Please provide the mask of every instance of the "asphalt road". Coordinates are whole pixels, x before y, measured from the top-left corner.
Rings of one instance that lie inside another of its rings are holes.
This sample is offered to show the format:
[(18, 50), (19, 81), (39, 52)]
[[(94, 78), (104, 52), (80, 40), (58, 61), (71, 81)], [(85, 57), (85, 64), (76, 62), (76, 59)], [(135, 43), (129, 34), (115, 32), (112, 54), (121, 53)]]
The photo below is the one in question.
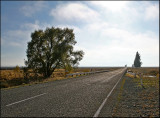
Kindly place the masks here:
[(1, 116), (4, 117), (96, 117), (100, 116), (103, 107), (107, 107), (107, 102), (106, 104), (107, 99), (112, 93), (113, 89), (115, 88), (118, 83), (118, 82), (123, 75), (126, 69), (127, 68), (123, 68), (114, 71), (94, 74), (90, 75), (73, 78), (45, 83), (32, 85), (31, 86), (27, 86), (16, 88), (5, 90), (1, 90)]

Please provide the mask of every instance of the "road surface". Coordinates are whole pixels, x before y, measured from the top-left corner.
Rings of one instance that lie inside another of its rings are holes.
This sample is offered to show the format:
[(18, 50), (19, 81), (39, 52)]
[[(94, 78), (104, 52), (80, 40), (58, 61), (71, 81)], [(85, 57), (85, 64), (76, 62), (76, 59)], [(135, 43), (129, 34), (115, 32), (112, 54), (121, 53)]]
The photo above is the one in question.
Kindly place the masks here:
[(107, 101), (108, 97), (112, 94), (113, 90), (116, 86), (126, 70), (126, 68), (122, 68), (117, 70), (109, 72), (100, 73), (84, 76), (62, 80), (45, 83), (40, 84), (36, 84), (29, 86), (27, 86), (5, 90), (5, 89), (1, 90), (1, 116), (4, 117), (96, 117), (100, 116), (103, 107), (107, 107)]

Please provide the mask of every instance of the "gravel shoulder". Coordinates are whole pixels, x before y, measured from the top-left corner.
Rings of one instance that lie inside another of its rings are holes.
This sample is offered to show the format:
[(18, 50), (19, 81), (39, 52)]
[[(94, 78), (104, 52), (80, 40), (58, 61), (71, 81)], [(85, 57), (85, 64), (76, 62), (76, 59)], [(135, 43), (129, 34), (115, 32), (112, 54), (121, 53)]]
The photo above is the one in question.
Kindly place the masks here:
[(130, 77), (126, 74), (120, 82), (109, 99), (107, 101), (104, 107), (101, 112), (99, 117), (141, 117), (159, 117), (159, 78), (143, 78), (143, 83), (144, 89), (141, 85), (140, 82), (140, 78), (134, 78)]

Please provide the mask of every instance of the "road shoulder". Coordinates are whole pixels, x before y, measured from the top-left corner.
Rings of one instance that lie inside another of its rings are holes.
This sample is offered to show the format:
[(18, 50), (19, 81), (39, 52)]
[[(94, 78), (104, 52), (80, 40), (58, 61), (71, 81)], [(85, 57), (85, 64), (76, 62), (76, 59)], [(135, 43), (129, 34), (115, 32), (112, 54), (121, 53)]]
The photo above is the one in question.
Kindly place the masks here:
[(156, 81), (158, 81), (158, 80), (154, 78), (154, 79), (147, 78), (144, 80), (144, 84), (145, 88), (140, 87), (140, 83), (139, 78), (133, 78), (126, 76), (123, 77), (123, 78), (117, 86), (110, 97), (107, 101), (99, 116), (100, 117), (142, 117), (158, 117), (159, 115), (159, 86), (158, 86)]

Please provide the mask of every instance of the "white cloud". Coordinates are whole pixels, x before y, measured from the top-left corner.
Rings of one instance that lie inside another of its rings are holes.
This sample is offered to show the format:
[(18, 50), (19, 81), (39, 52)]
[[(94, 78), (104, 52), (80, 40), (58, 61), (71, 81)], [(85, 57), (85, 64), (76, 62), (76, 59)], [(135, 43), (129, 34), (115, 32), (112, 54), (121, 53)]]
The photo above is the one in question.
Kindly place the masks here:
[(20, 27), (20, 29), (14, 30), (9, 30), (2, 35), (3, 43), (3, 45), (15, 47), (26, 47), (27, 42), (31, 40), (31, 36), (30, 38), (32, 32), (34, 32), (36, 30), (41, 29), (45, 27), (45, 29), (47, 25), (45, 24), (39, 24), (39, 21), (35, 21), (35, 23), (30, 23), (22, 24)]
[(36, 20), (35, 23), (26, 23), (22, 25), (21, 24), (21, 28), (23, 28), (27, 30), (38, 30), (40, 28), (39, 23), (40, 22)]
[(27, 5), (22, 6), (20, 9), (20, 10), (25, 16), (30, 17), (34, 14), (40, 11), (44, 8), (46, 7), (46, 5), (44, 1), (37, 1), (35, 2), (31, 1), (31, 3)]
[[(129, 31), (126, 29), (117, 26), (117, 24), (111, 24), (108, 22), (103, 22), (105, 21), (101, 22), (89, 23), (88, 24), (80, 28), (79, 28), (75, 26), (66, 25), (62, 27), (71, 27), (79, 30), (75, 30), (75, 34), (77, 43), (75, 47), (75, 49), (79, 50), (83, 50), (85, 53), (83, 60), (80, 62), (80, 66), (123, 66), (128, 63), (128, 67), (132, 65), (137, 51), (142, 55), (141, 57), (143, 64), (143, 66), (158, 66), (159, 58), (158, 56), (159, 52), (159, 44), (158, 35), (157, 35), (153, 32), (149, 30), (146, 31), (142, 33), (141, 32), (137, 33), (136, 31)], [(153, 57), (153, 62), (151, 61), (151, 57)]]
[(67, 4), (63, 4), (59, 5), (55, 8), (51, 10), (50, 15), (52, 16), (59, 21), (63, 21), (64, 23), (64, 21), (71, 22), (76, 21), (85, 22), (89, 22), (93, 21), (98, 20), (98, 16), (99, 14), (95, 11), (91, 9), (85, 5), (80, 3), (69, 3)]
[[(120, 1), (113, 1), (115, 2), (107, 1), (91, 1), (90, 4), (83, 4), (79, 2), (67, 3), (68, 4), (61, 3), (51, 10), (50, 15), (54, 17), (53, 22), (49, 24), (47, 23), (40, 23), (39, 21), (35, 21), (35, 23), (28, 23), (21, 25), (19, 30), (10, 31), (6, 32), (5, 36), (2, 37), (2, 43), (8, 45), (17, 47), (19, 44), (23, 45), (24, 43), (26, 49), (26, 42), (31, 40), (30, 35), (34, 30), (39, 29), (44, 29), (47, 27), (51, 27), (53, 23), (54, 26), (63, 28), (66, 27), (74, 29), (75, 37), (77, 43), (74, 48), (78, 50), (83, 50), (85, 53), (83, 60), (80, 62), (80, 66), (124, 66), (126, 63), (128, 66), (132, 66), (135, 56), (137, 50), (141, 54), (141, 58), (144, 66), (159, 66), (159, 37), (150, 29), (143, 29), (139, 31), (135, 30), (131, 25), (141, 25), (140, 23), (145, 19), (149, 20), (150, 19), (156, 19), (159, 13), (157, 9), (157, 5), (153, 5), (149, 2), (138, 2), (134, 2), (136, 4), (130, 4), (133, 2)], [(26, 16), (30, 16), (37, 12), (42, 10), (38, 8), (37, 10), (31, 10), (27, 11)], [(55, 24), (55, 20), (60, 22), (56, 23)], [(25, 10), (25, 8), (21, 11)], [(85, 21), (85, 25), (83, 24)]]
[(147, 1), (139, 1), (135, 2), (131, 1), (90, 1), (88, 5), (90, 5), (95, 8), (95, 9), (99, 11), (100, 14), (103, 19), (106, 18), (106, 20), (113, 23), (114, 22), (120, 23), (119, 24), (119, 25), (127, 27), (132, 24), (142, 20), (144, 21), (149, 20), (154, 20), (159, 18), (159, 4), (155, 4), (151, 2)]
[[(27, 41), (28, 43), (31, 39), (31, 33), (38, 29), (46, 29), (46, 27), (51, 27), (51, 25), (46, 23), (39, 23), (39, 21), (35, 21), (35, 23), (30, 23), (22, 24), (20, 27), (20, 29), (14, 30), (10, 30), (2, 34), (1, 42), (2, 50), (2, 54), (3, 56), (1, 60), (2, 66), (13, 66), (18, 65), (23, 66), (24, 64), (24, 59), (26, 58), (26, 54), (25, 52), (27, 48)], [(7, 46), (7, 51), (11, 53), (5, 53), (6, 50), (4, 50)]]
[(21, 47), (22, 45), (20, 43), (16, 42), (9, 42), (9, 45), (12, 46), (17, 47)]
[(69, 27), (67, 28), (73, 29), (73, 32), (76, 33), (76, 34), (81, 32), (81, 29), (79, 27), (72, 25), (55, 25), (55, 27), (64, 28)]
[(157, 4), (153, 4), (155, 5), (152, 4), (150, 5), (146, 8), (145, 14), (146, 16), (147, 21), (148, 20), (152, 20), (160, 18), (159, 17), (159, 5)]
[(26, 23), (22, 25), (21, 26), (22, 29), (32, 31), (33, 33), (33, 31), (41, 29), (44, 30), (48, 27), (52, 27), (52, 25), (47, 23), (41, 23), (37, 20), (33, 23)]
[(3, 41), (3, 45), (1, 46), (7, 46), (18, 47), (16, 46), (21, 47), (22, 47), (26, 45), (25, 42), (28, 41), (29, 37), (30, 38), (29, 32), (30, 33), (29, 31), (17, 30), (9, 30), (11, 31), (7, 31), (2, 37)]
[(98, 11), (101, 17), (100, 18), (101, 20), (105, 20), (106, 21), (110, 23), (108, 24), (115, 23), (113, 24), (118, 24), (118, 26), (128, 27), (129, 26), (136, 21), (141, 17), (141, 15), (137, 9), (134, 5), (131, 4), (134, 2), (128, 1), (90, 1), (88, 5), (89, 5)]
[[(81, 49), (85, 51), (84, 59), (80, 62), (80, 66), (117, 66), (122, 66), (128, 63), (128, 67), (132, 65), (137, 51), (142, 55), (142, 61), (144, 66), (151, 66), (155, 65), (158, 66), (159, 58), (158, 56), (159, 52), (159, 43), (158, 36), (154, 33), (151, 31), (147, 31), (143, 33), (138, 33), (130, 32), (124, 29), (119, 28), (115, 28), (114, 26), (103, 25), (100, 27), (98, 27), (97, 31), (98, 34), (101, 33), (101, 37), (95, 37), (96, 33), (96, 30), (94, 33), (94, 30), (90, 30), (90, 26), (81, 29), (81, 37), (78, 37), (79, 44), (76, 47), (76, 49)], [(88, 31), (89, 30), (90, 32), (89, 35), (91, 39), (90, 41), (88, 36), (87, 38), (87, 34), (84, 33)], [(98, 25), (93, 25), (93, 29), (96, 29)], [(151, 61), (151, 57), (153, 57), (153, 62)], [(90, 34), (94, 34), (93, 38)]]
[(99, 8), (105, 10), (109, 10), (113, 12), (121, 12), (121, 10), (125, 9), (128, 2), (129, 1), (91, 1), (90, 3)]
[(116, 28), (112, 27), (114, 28), (110, 27), (112, 28), (107, 28), (102, 31), (102, 33), (104, 36), (108, 36), (114, 38), (112, 39), (117, 38), (121, 38), (122, 39), (128, 37), (126, 38), (131, 37), (131, 35), (128, 31), (121, 29)]

